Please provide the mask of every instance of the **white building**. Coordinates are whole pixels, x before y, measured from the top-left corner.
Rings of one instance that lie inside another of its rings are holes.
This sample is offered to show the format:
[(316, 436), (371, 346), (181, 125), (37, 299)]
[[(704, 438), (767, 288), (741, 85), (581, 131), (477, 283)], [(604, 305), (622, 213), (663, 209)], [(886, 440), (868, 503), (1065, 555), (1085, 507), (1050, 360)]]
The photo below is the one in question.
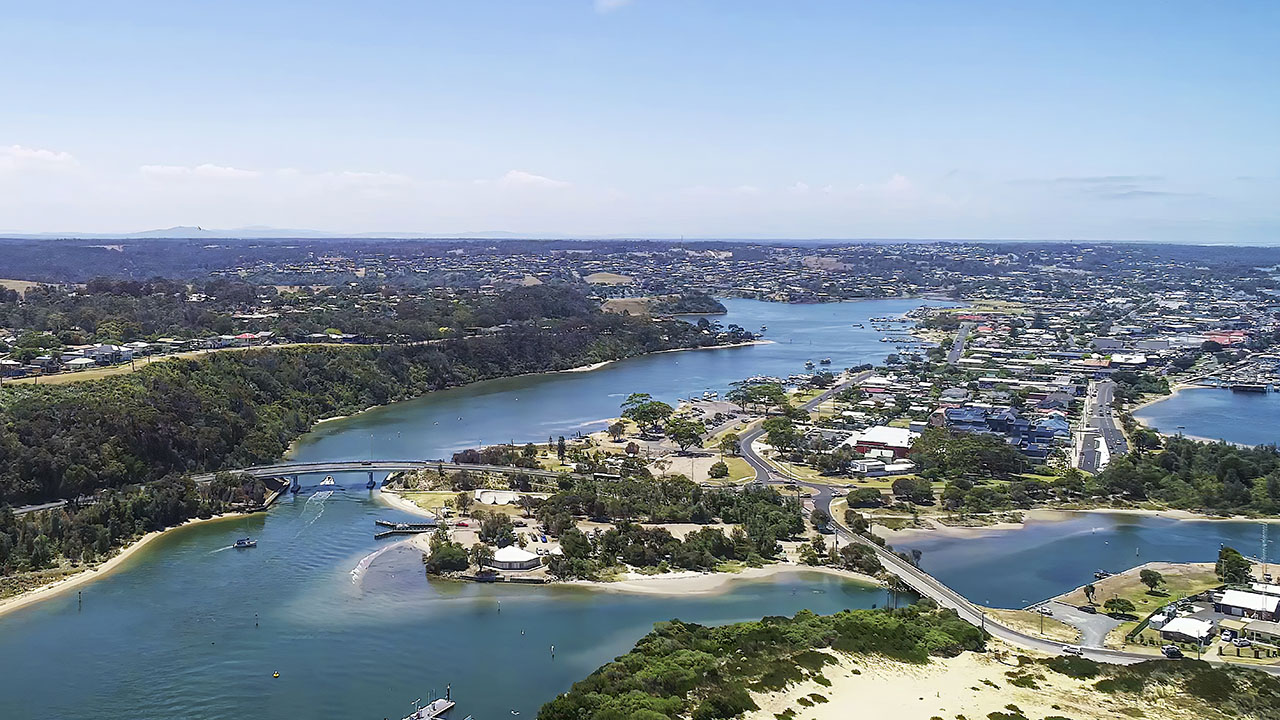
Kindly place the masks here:
[(494, 559), (488, 564), (493, 568), (505, 570), (526, 570), (538, 567), (541, 561), (539, 556), (513, 545), (500, 548), (494, 553)]

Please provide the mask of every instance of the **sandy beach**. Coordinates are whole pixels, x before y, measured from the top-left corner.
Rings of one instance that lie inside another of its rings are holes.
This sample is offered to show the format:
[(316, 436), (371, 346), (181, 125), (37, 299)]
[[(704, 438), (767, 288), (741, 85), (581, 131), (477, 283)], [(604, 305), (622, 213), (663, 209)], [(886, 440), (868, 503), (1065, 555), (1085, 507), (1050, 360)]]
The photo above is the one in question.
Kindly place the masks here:
[(658, 575), (645, 575), (633, 572), (627, 573), (622, 579), (610, 582), (571, 580), (560, 584), (584, 587), (604, 591), (659, 595), (706, 595), (726, 592), (733, 582), (764, 579), (787, 573), (819, 573), (833, 575), (871, 586), (882, 585), (877, 579), (863, 574), (828, 567), (801, 565), (788, 563), (777, 563), (758, 568), (745, 568), (739, 573), (705, 573), (693, 571), (684, 571)]
[(1007, 718), (1012, 704), (1022, 716), (1031, 718), (1066, 717), (1075, 720), (1112, 720), (1119, 717), (1176, 718), (1196, 716), (1178, 707), (1137, 694), (1107, 693), (1092, 688), (1093, 680), (1076, 680), (1043, 667), (1027, 668), (1035, 675), (1033, 688), (1013, 686), (1009, 673), (1018, 673), (1018, 663), (1007, 650), (993, 641), (993, 650), (985, 653), (966, 652), (954, 658), (933, 658), (926, 666), (902, 663), (874, 656), (836, 656), (839, 664), (827, 666), (822, 673), (831, 682), (829, 687), (809, 679), (779, 692), (752, 694), (760, 709), (744, 715), (745, 720), (774, 720), (776, 715), (790, 709), (806, 720), (846, 720), (851, 717), (892, 717), (898, 720), (929, 720), (933, 718), (986, 718), (1000, 712)]
[(242, 517), (241, 513), (229, 513), (206, 518), (194, 518), (181, 524), (162, 531), (150, 532), (124, 548), (104, 562), (96, 566), (87, 566), (81, 571), (55, 582), (0, 601), (0, 616), (27, 606), (47, 599), (107, 576), (117, 569), (141, 549), (165, 533), (187, 526), (220, 520)]
[(430, 518), (436, 518), (435, 514), (428, 511), (395, 491), (384, 488), (379, 488), (374, 494), (376, 498), (393, 508), (421, 517)]

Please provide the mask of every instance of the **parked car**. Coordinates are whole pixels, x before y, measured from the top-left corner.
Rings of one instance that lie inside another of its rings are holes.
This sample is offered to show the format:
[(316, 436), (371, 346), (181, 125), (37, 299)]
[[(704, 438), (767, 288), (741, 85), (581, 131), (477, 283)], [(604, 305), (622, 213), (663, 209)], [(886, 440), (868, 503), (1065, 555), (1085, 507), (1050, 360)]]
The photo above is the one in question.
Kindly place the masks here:
[(1079, 657), (1083, 657), (1084, 651), (1082, 647), (1077, 645), (1063, 645), (1061, 649), (1062, 654), (1075, 656)]
[(1234, 646), (1239, 648), (1250, 647), (1252, 644), (1250, 640), (1246, 638), (1238, 637), (1231, 641)]
[(1053, 610), (1046, 606), (1041, 606), (1036, 608), (1035, 607), (1035, 612), (1047, 616), (1053, 616)]
[(1161, 650), (1163, 655), (1168, 658), (1179, 658), (1183, 657), (1181, 650), (1175, 645), (1164, 645)]
[(1078, 606), (1078, 610), (1090, 614), (1096, 614), (1097, 610), (1094, 606), (1086, 604), (1087, 605)]

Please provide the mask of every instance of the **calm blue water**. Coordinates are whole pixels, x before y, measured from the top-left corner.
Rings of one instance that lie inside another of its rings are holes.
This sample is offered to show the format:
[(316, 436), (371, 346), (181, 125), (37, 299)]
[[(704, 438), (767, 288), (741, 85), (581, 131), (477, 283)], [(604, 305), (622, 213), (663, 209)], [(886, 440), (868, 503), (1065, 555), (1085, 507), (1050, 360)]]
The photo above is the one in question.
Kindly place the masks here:
[(360, 459), (443, 459), (464, 448), (506, 442), (546, 441), (550, 437), (604, 429), (607, 419), (620, 415), (620, 404), (630, 392), (646, 392), (669, 403), (705, 390), (726, 391), (731, 383), (755, 375), (785, 376), (806, 371), (804, 363), (830, 357), (833, 369), (880, 362), (893, 350), (892, 344), (879, 342), (884, 334), (871, 328), (867, 318), (900, 314), (925, 304), (944, 305), (917, 300), (877, 300), (854, 303), (791, 305), (730, 298), (724, 301), (729, 314), (708, 318), (726, 325), (734, 323), (754, 332), (766, 324), (765, 337), (776, 343), (725, 349), (662, 353), (618, 361), (593, 372), (544, 374), (481, 382), (374, 409), (345, 420), (325, 423), (299, 441), (293, 456), (300, 460)]
[[(631, 646), (657, 622), (675, 618), (715, 625), (810, 609), (825, 613), (886, 603), (884, 591), (817, 574), (779, 576), (776, 580), (740, 583), (723, 595), (641, 596), (562, 587), (528, 586), (504, 587), (426, 580), (419, 551), (398, 547), (381, 555), (357, 583), (350, 573), (363, 557), (385, 544), (372, 539), (374, 518), (409, 519), (370, 497), (360, 476), (338, 477), (352, 487), (325, 499), (304, 496), (288, 499), (267, 514), (175, 529), (142, 551), (122, 570), (83, 587), (83, 609), (72, 592), (0, 618), (0, 718), (7, 720), (46, 718), (242, 720), (246, 718), (399, 718), (411, 710), (410, 702), (450, 683), (464, 713), (480, 718), (509, 717), (513, 708), (529, 718), (545, 702)], [(228, 549), (235, 539), (249, 534), (260, 540), (256, 550)]]
[(1213, 440), (1222, 440), (1249, 445), (1280, 444), (1280, 393), (1245, 393), (1213, 388), (1189, 388), (1167, 399), (1148, 406), (1134, 413), (1135, 417), (1165, 433), (1173, 434), (1178, 433)]
[[(988, 531), (979, 537), (958, 538), (922, 532), (892, 543), (900, 551), (922, 550), (921, 567), (971, 600), (987, 606), (1013, 608), (1023, 607), (1088, 583), (1096, 570), (1118, 572), (1149, 561), (1200, 562), (1215, 561), (1222, 543), (1253, 557), (1262, 556), (1262, 523), (1219, 521), (1182, 521), (1156, 517), (1108, 513), (1074, 513), (1064, 520), (1031, 521), (1021, 529)], [(1277, 557), (1279, 526), (1270, 527), (1269, 557)]]

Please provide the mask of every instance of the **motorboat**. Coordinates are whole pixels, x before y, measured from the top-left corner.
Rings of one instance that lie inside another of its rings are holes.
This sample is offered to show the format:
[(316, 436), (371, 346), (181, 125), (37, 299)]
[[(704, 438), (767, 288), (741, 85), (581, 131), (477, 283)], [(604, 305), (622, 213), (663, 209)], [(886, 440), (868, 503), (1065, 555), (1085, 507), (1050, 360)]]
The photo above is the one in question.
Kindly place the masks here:
[(337, 481), (331, 476), (327, 476), (318, 484), (321, 486), (335, 486)]
[(824, 365), (828, 365), (832, 364), (832, 361), (830, 357), (828, 357), (821, 360), (820, 359), (820, 364)]
[(257, 541), (250, 538), (245, 538), (235, 541), (233, 548), (242, 549), (255, 548), (257, 545)]

